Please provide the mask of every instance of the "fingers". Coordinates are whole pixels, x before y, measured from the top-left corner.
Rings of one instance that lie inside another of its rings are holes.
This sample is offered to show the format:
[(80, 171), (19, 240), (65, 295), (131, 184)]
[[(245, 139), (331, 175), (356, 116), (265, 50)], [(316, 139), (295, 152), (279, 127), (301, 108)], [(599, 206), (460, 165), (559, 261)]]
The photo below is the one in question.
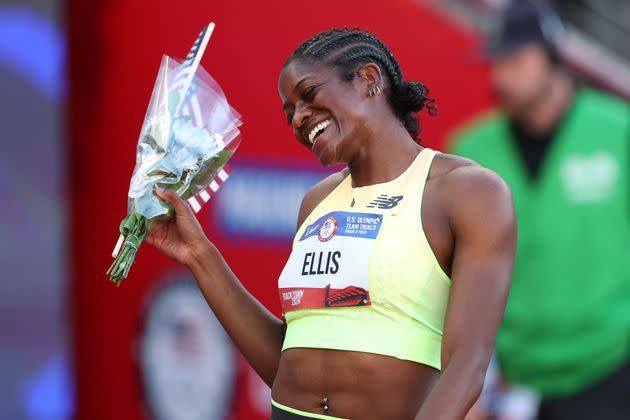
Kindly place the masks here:
[(188, 205), (180, 198), (174, 190), (159, 188), (159, 187), (155, 189), (156, 195), (160, 198), (168, 202), (172, 205), (175, 210), (176, 214), (182, 215), (186, 213), (192, 215), (192, 211)]

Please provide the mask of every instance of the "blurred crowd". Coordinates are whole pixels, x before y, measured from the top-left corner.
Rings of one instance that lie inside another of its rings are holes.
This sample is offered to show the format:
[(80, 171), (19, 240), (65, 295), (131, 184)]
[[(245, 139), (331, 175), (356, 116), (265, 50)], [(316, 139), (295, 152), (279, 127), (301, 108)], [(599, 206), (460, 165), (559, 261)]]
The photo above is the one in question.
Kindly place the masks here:
[(511, 3), (503, 13), (499, 31), (486, 42), (485, 56), (490, 65), (491, 82), (499, 108), (456, 130), (450, 144), (452, 152), (467, 157), (499, 173), (511, 188), (515, 202), (518, 225), (518, 250), (510, 295), (496, 346), (496, 358), (488, 374), (485, 393), (472, 418), (563, 420), (563, 419), (630, 419), (630, 215), (630, 105), (612, 95), (592, 88), (574, 77), (563, 63), (559, 51), (565, 33), (559, 17), (549, 5), (541, 2), (520, 1)]

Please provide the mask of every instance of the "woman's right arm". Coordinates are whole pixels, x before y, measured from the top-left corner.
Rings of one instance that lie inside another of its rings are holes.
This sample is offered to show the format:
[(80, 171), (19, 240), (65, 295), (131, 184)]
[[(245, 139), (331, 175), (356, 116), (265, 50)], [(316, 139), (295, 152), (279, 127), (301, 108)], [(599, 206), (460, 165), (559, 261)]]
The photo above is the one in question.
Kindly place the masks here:
[[(153, 227), (146, 241), (167, 255), (185, 265), (191, 270), (208, 304), (227, 333), (248, 362), (268, 386), (272, 387), (278, 369), (286, 326), (246, 290), (231, 270), (217, 249), (206, 237), (201, 226), (190, 208), (174, 191), (157, 189), (156, 193), (160, 198), (170, 203), (176, 212), (174, 217)], [(298, 230), (305, 219), (323, 198), (327, 195), (350, 173), (345, 169), (324, 179), (308, 191), (302, 202), (298, 218)]]
[(194, 261), (188, 266), (197, 280), (202, 293), (215, 315), (234, 343), (252, 367), (270, 388), (272, 385), (278, 368), (284, 337), (283, 323), (269, 311), (255, 298), (246, 290), (231, 270), (216, 248), (209, 243), (199, 255), (195, 256)]
[(171, 190), (159, 190), (155, 193), (162, 199), (172, 204), (175, 210), (175, 217), (154, 227), (151, 231), (146, 240), (162, 252), (187, 266), (192, 272), (207, 302), (221, 324), (236, 346), (259, 376), (271, 387), (277, 372), (284, 336), (283, 322), (276, 317), (248, 292), (236, 277), (214, 245), (208, 240), (190, 207)]

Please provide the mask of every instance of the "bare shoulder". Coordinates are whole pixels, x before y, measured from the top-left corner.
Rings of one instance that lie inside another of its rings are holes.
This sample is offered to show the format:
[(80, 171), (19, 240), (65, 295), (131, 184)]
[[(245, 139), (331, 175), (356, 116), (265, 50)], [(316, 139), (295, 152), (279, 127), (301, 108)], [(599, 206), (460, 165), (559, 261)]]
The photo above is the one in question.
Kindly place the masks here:
[(302, 201), (298, 217), (297, 226), (298, 230), (306, 218), (324, 198), (330, 194), (349, 174), (349, 170), (345, 167), (344, 169), (336, 173), (330, 175), (319, 182), (307, 191)]
[(503, 179), (495, 172), (478, 164), (470, 159), (448, 154), (438, 154), (432, 166), (429, 180), (438, 182), (442, 191), (455, 198), (459, 201), (468, 197), (473, 198), (489, 198), (491, 197), (507, 199), (511, 202), (511, 191)]
[(429, 180), (431, 180), (442, 177), (457, 169), (466, 167), (475, 166), (479, 167), (480, 166), (470, 159), (450, 154), (442, 153), (437, 153), (432, 164), (429, 176)]
[(446, 203), (451, 221), (476, 224), (481, 223), (504, 225), (511, 225), (515, 224), (514, 208), (511, 190), (502, 178), (492, 170), (481, 166), (469, 159), (447, 154), (441, 154), (436, 156), (434, 164), (435, 171), (432, 167), (430, 180), (434, 180), (442, 197)]

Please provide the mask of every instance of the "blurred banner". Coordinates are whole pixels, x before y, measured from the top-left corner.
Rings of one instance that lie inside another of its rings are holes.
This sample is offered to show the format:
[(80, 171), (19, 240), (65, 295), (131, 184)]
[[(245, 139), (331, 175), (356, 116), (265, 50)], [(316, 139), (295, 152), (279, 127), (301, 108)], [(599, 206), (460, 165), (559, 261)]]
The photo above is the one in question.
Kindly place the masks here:
[(0, 417), (4, 419), (67, 419), (72, 415), (72, 386), (69, 363), (66, 301), (67, 279), (65, 245), (65, 149), (61, 130), (65, 89), (64, 64), (66, 48), (65, 35), (59, 23), (60, 1), (25, 0), (18, 2), (0, 2), (0, 124), (2, 128), (0, 147), (0, 265), (3, 270), (0, 295)]
[(426, 145), (439, 148), (448, 129), (490, 105), (485, 68), (476, 53), (478, 34), (463, 31), (446, 17), (414, 1), (400, 0), (376, 3), (325, 0), (308, 4), (285, 0), (269, 2), (126, 1), (116, 0), (93, 2), (70, 0), (68, 6), (70, 94), (67, 117), (70, 139), (70, 244), (72, 263), (71, 314), (78, 419), (218, 419), (251, 420), (269, 418), (270, 391), (239, 356), (201, 299), (189, 273), (148, 246), (142, 248), (131, 276), (117, 289), (105, 277), (119, 222), (126, 213), (126, 195), (134, 162), (136, 143), (162, 54), (182, 56), (202, 26), (211, 20), (218, 24), (202, 64), (224, 89), (229, 102), (243, 115), (243, 142), (232, 161), (233, 175), (199, 216), (211, 240), (216, 243), (240, 280), (263, 304), (279, 315), (277, 278), (289, 253), (302, 193), (333, 169), (322, 169), (315, 158), (295, 141), (283, 115), (277, 91), (277, 76), (286, 58), (302, 41), (320, 31), (341, 26), (359, 26), (380, 35), (400, 61), (406, 77), (427, 83), (440, 108), (437, 118), (421, 115), (424, 129), (421, 135)]

